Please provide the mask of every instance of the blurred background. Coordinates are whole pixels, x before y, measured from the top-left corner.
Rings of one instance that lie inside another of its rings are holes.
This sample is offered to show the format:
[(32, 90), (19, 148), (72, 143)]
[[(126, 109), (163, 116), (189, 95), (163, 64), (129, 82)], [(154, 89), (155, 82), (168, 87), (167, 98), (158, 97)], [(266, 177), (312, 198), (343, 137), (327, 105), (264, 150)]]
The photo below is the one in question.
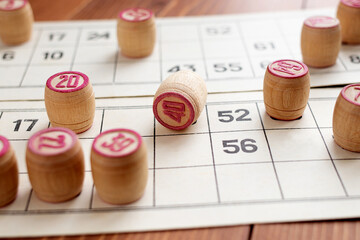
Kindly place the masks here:
[(155, 13), (157, 17), (176, 16), (189, 16), (200, 15), (223, 14), (229, 14), (255, 12), (294, 10), (330, 7), (336, 7), (339, 1), (337, 0), (50, 0), (29, 0), (33, 9), (34, 15), (36, 21), (69, 20), (102, 19), (109, 19), (116, 18), (118, 12), (122, 9), (132, 7), (142, 7), (151, 9)]

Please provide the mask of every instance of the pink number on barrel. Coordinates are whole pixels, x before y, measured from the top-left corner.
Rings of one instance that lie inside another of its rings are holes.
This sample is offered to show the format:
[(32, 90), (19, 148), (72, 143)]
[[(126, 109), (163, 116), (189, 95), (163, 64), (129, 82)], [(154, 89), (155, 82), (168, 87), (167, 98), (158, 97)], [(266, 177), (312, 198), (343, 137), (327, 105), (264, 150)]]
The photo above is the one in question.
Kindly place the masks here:
[(148, 14), (146, 12), (144, 13), (138, 10), (137, 11), (132, 9), (130, 10), (129, 10), (127, 14), (129, 14), (129, 15), (134, 17), (134, 21), (142, 20), (140, 19)]
[(162, 104), (163, 109), (163, 113), (168, 116), (172, 119), (180, 123), (183, 116), (185, 116), (184, 111), (185, 113), (185, 105), (186, 104), (177, 102), (169, 101), (164, 100)]
[(300, 71), (302, 68), (302, 66), (300, 66), (288, 63), (284, 61), (282, 61), (278, 63), (278, 66), (280, 67), (274, 67), (273, 69), (280, 72), (286, 73), (290, 75), (294, 75), (297, 74), (290, 71), (292, 69), (296, 71)]
[(134, 140), (130, 138), (126, 138), (122, 133), (119, 133), (117, 137), (112, 138), (112, 143), (109, 144), (105, 142), (100, 145), (105, 148), (109, 148), (111, 152), (120, 152), (128, 147), (135, 142)]
[(56, 138), (44, 136), (41, 136), (39, 140), (40, 142), (38, 149), (40, 149), (43, 147), (52, 148), (56, 149), (65, 147), (65, 135), (60, 135)]
[(12, 9), (14, 5), (15, 1), (13, 0), (9, 0), (6, 5), (5, 8), (6, 9)]
[[(70, 77), (67, 75), (62, 75), (58, 78), (62, 79), (56, 86), (56, 88), (76, 88), (78, 86), (79, 80), (79, 76), (77, 75), (70, 75)], [(75, 78), (75, 79), (74, 83), (72, 83), (73, 78)], [(66, 85), (62, 85), (66, 82), (67, 80), (67, 84)]]
[[(357, 95), (356, 95), (354, 100), (357, 101), (360, 95), (360, 93), (359, 91)], [(353, 89), (357, 90), (360, 90), (360, 87), (356, 87)]]

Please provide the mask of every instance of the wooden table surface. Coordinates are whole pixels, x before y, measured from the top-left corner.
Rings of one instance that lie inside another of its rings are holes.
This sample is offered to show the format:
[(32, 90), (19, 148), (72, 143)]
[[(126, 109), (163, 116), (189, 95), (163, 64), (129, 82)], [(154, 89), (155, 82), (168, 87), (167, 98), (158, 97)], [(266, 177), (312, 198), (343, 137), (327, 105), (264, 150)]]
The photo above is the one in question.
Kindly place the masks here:
[[(153, 10), (157, 17), (176, 16), (207, 15), (214, 14), (229, 14), (251, 12), (295, 10), (324, 7), (331, 7), (336, 8), (338, 0), (50, 0), (29, 0), (32, 6), (36, 21), (57, 20), (113, 19), (121, 9), (132, 7), (145, 7)], [(254, 240), (279, 239), (304, 239), (308, 240), (312, 239), (316, 240), (347, 239), (360, 239), (360, 220), (339, 220), (333, 221), (294, 223), (266, 224), (247, 225), (227, 227), (197, 229), (154, 232), (101, 235), (68, 237), (60, 237), (67, 239), (160, 239), (195, 239), (199, 240), (204, 239), (210, 240), (217, 239), (237, 239), (241, 240), (250, 239)]]

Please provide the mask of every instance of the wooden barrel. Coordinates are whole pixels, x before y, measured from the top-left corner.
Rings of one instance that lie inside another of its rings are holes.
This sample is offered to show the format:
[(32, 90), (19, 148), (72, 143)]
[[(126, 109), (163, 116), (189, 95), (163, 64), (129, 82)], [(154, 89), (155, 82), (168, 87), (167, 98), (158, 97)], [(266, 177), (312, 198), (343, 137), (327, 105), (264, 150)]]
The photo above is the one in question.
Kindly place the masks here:
[(145, 144), (144, 144), (140, 135), (134, 131), (127, 129), (112, 129), (102, 133), (95, 138), (92, 145), (91, 156), (91, 161), (92, 173), (96, 190), (101, 199), (112, 204), (125, 204), (133, 202), (137, 200), (143, 195), (147, 182), (148, 175), (147, 158), (147, 153)]
[(338, 97), (334, 108), (333, 117), (333, 133), (335, 142), (340, 146), (345, 149), (356, 152), (360, 152), (360, 84), (353, 84), (347, 86), (343, 88)]
[(134, 58), (138, 58), (145, 57), (151, 54), (154, 48), (156, 36), (156, 29), (154, 17), (153, 13), (150, 10), (142, 8), (131, 8), (120, 12), (118, 16), (117, 28), (117, 32), (118, 44), (123, 55), (129, 57)]
[(339, 21), (334, 18), (326, 16), (315, 16), (309, 18), (305, 20), (302, 28), (301, 39), (301, 49), (302, 53), (303, 61), (307, 66), (314, 67), (327, 67), (331, 66), (335, 64), (340, 50), (341, 44), (341, 38)]
[(78, 72), (71, 71), (67, 72), (60, 72), (50, 77), (47, 81), (45, 91), (45, 104), (48, 117), (53, 127), (63, 127), (68, 128), (77, 133), (81, 133), (89, 129), (92, 125), (95, 113), (95, 95), (91, 84), (88, 78), (85, 74)]
[(266, 111), (273, 118), (281, 120), (293, 120), (301, 117), (306, 107), (309, 96), (310, 86), (310, 80), (307, 66), (299, 61), (286, 59), (276, 61), (268, 65), (265, 75), (263, 88), (264, 100)]
[(34, 21), (32, 10), (28, 0), (2, 0), (0, 3), (0, 37), (3, 42), (7, 45), (17, 45), (23, 43), (27, 41), (31, 38), (32, 32), (33, 21)]
[(0, 135), (0, 207), (7, 205), (13, 201), (14, 201), (17, 195), (19, 182), (18, 172), (17, 161), (15, 154), (8, 140), (4, 137)]
[(186, 128), (197, 120), (205, 106), (207, 97), (207, 90), (205, 82), (198, 74), (188, 70), (182, 70), (171, 75), (161, 83), (154, 97), (153, 106), (153, 111), (156, 118), (163, 126), (173, 130), (181, 130)]
[(337, 18), (339, 19), (341, 27), (341, 34), (342, 42), (350, 44), (359, 44), (360, 42), (360, 1), (352, 0), (341, 0), (339, 3), (337, 11)]
[(34, 134), (29, 140), (26, 153), (26, 162), (30, 181), (34, 191), (38, 198), (48, 202), (61, 202), (69, 200), (75, 197), (81, 192), (84, 178), (84, 155), (79, 141), (75, 133), (68, 129), (64, 128), (48, 128), (40, 131)]

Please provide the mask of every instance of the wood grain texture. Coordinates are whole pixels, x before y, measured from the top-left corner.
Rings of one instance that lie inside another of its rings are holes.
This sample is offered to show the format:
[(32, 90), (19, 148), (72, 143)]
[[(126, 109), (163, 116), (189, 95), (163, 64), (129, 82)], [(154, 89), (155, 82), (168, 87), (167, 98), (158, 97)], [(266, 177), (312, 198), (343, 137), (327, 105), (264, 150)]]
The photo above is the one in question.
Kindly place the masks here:
[(360, 239), (360, 221), (337, 221), (315, 222), (297, 223), (277, 224), (255, 225), (252, 236), (251, 240), (283, 240), (287, 239), (298, 240), (331, 240), (346, 239), (351, 240), (356, 239)]
[[(51, 5), (49, 0), (29, 0), (32, 6), (36, 21), (65, 20), (92, 19), (114, 19), (121, 9), (132, 7), (143, 7), (152, 9), (155, 13), (157, 17), (178, 16), (219, 14), (226, 14), (267, 11), (297, 10), (303, 8), (332, 7), (336, 7), (339, 0), (273, 0), (269, 1), (257, 0), (149, 0), (145, 1), (141, 0), (69, 0), (51, 0)], [(163, 240), (168, 239), (176, 240), (181, 239), (211, 240), (220, 239), (259, 239), (263, 240), (270, 239), (304, 239), (308, 240), (315, 239), (319, 240), (344, 239), (360, 239), (360, 221), (326, 221), (328, 222), (279, 224), (254, 225), (252, 233), (249, 225), (243, 226), (197, 229), (155, 232), (116, 234), (103, 235), (45, 238), (35, 238), (38, 239), (59, 239), (74, 240), (87, 239), (142, 240), (159, 239)]]

